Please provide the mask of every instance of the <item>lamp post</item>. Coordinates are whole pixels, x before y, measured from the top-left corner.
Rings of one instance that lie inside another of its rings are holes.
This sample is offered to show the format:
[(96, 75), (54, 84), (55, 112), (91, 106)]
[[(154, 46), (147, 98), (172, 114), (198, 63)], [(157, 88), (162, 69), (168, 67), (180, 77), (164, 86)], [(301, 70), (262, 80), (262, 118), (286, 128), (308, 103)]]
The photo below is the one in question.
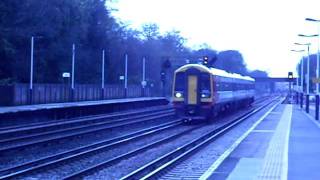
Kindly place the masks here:
[(318, 83), (320, 76), (319, 78), (319, 73), (320, 69), (319, 68), (320, 60), (319, 56), (320, 50), (319, 52), (320, 46), (320, 20), (315, 19), (311, 18), (307, 18), (304, 20), (312, 22), (316, 22), (317, 23), (317, 27), (318, 35), (317, 33), (318, 40), (317, 45), (318, 43), (317, 56), (317, 65), (316, 74), (317, 78), (316, 87), (316, 115), (315, 119), (318, 120), (319, 120), (319, 81)]
[(43, 38), (43, 36), (32, 36), (31, 39), (30, 60), (30, 74), (29, 91), (29, 104), (32, 104), (33, 100), (33, 84), (34, 68), (33, 70), (34, 62), (34, 42), (36, 38), (39, 39)]
[(293, 78), (293, 72), (288, 72), (289, 87), (289, 95), (287, 100), (291, 103), (292, 101), (292, 85), (291, 81)]
[(124, 79), (125, 77), (124, 82), (124, 91), (125, 89), (124, 95), (126, 99), (127, 97), (127, 95), (128, 91), (127, 93), (128, 89), (127, 91), (128, 81), (128, 56), (129, 55), (125, 54), (125, 75)]
[[(307, 18), (304, 20), (317, 23), (317, 28), (318, 34), (316, 35), (308, 36), (311, 37), (318, 37), (317, 48), (318, 46), (317, 51), (317, 68), (316, 70), (317, 78), (320, 78), (319, 75), (319, 71), (320, 71), (319, 67), (320, 61), (319, 55), (320, 51), (319, 48), (320, 50), (320, 20), (315, 19), (311, 18)], [(319, 95), (319, 83), (317, 83), (316, 86), (316, 94)]]
[(74, 96), (75, 82), (74, 83), (75, 79), (74, 81), (75, 77), (75, 44), (72, 44), (72, 67), (71, 82), (71, 92), (70, 101), (73, 101), (74, 100)]
[(30, 65), (30, 76), (29, 91), (29, 104), (32, 104), (32, 96), (33, 92), (32, 94), (33, 86), (33, 69), (34, 53), (34, 36), (32, 36), (31, 39), (31, 50)]
[[(303, 80), (304, 76), (303, 72), (304, 62), (303, 63), (304, 58), (302, 55), (302, 58), (300, 66), (300, 105), (302, 109), (303, 103)], [(292, 52), (296, 52), (301, 53), (299, 52), (303, 52), (306, 50), (291, 50)], [(297, 104), (299, 101), (299, 92), (297, 92)], [(298, 77), (297, 79), (297, 87), (298, 85)]]
[[(316, 70), (316, 78), (319, 79), (319, 42), (318, 45), (318, 51), (317, 55)], [(303, 37), (316, 37), (320, 36), (318, 34), (310, 35), (299, 34), (298, 36)], [(320, 93), (319, 92), (319, 85), (320, 84), (316, 83), (316, 94)]]
[(308, 55), (307, 62), (307, 75), (306, 79), (307, 83), (306, 96), (306, 112), (309, 113), (309, 95), (310, 91), (309, 93), (310, 79), (310, 47), (311, 43), (304, 43), (306, 44), (299, 43), (295, 43), (293, 44), (298, 45), (307, 46), (307, 54), (308, 52), (307, 57)]
[(146, 61), (145, 63), (145, 57), (143, 57), (142, 62), (143, 60), (142, 65), (142, 83), (141, 81), (142, 89), (142, 96), (145, 96), (145, 92), (146, 80), (146, 65), (145, 67), (146, 63), (145, 65)]
[(101, 80), (101, 99), (104, 99), (104, 95), (105, 79), (105, 50), (102, 50), (102, 65), (101, 69), (102, 67), (101, 77), (102, 75)]

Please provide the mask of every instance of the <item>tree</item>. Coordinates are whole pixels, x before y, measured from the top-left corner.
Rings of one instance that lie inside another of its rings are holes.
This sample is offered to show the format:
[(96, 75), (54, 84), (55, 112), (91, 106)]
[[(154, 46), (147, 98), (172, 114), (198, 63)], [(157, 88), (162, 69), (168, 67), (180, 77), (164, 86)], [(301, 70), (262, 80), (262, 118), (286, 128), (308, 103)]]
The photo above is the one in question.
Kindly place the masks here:
[(160, 34), (159, 30), (159, 26), (158, 25), (154, 23), (149, 23), (151, 24), (146, 24), (142, 25), (142, 34), (144, 39), (148, 40), (157, 39)]
[(264, 71), (259, 70), (256, 70), (249, 72), (249, 76), (254, 77), (252, 78), (257, 78), (268, 77), (268, 73)]
[(248, 73), (248, 69), (247, 71), (246, 65), (242, 56), (241, 53), (235, 50), (229, 50), (225, 51), (219, 52), (216, 64), (217, 69), (218, 68), (223, 69), (229, 72), (236, 73), (243, 75), (247, 75)]
[[(101, 79), (101, 57), (102, 49), (106, 50), (106, 83), (120, 83), (118, 76), (124, 74), (124, 54), (128, 55), (129, 75), (128, 83), (140, 84), (141, 76), (142, 58), (146, 57), (147, 78), (149, 82), (154, 82), (155, 85), (159, 84), (161, 67), (162, 62), (175, 59), (181, 65), (185, 63), (185, 59), (196, 60), (204, 56), (218, 59), (214, 66), (232, 72), (247, 74), (247, 69), (241, 54), (237, 51), (225, 51), (218, 53), (207, 44), (203, 44), (200, 50), (193, 50), (186, 46), (186, 39), (182, 37), (179, 31), (173, 31), (161, 33), (157, 24), (151, 23), (143, 25), (141, 31), (130, 29), (127, 24), (115, 20), (110, 13), (111, 9), (105, 0), (54, 0), (50, 1), (28, 0), (6, 0), (0, 2), (0, 82), (11, 83), (11, 82), (24, 83), (29, 82), (30, 58), (30, 42), (31, 36), (35, 36), (34, 59), (35, 83), (62, 83), (61, 73), (71, 71), (72, 44), (76, 44), (76, 56), (75, 79), (77, 83), (98, 83)], [(174, 68), (167, 68), (167, 78), (170, 82)]]

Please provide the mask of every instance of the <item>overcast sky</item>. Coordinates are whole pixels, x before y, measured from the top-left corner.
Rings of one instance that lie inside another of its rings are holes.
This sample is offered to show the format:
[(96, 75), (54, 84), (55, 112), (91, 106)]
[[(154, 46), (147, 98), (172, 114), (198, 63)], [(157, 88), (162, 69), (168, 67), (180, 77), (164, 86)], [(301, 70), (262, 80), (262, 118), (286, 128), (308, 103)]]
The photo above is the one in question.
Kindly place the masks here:
[(307, 34), (314, 34), (318, 33), (318, 24), (305, 21), (305, 17), (320, 19), (320, 0), (217, 0), (118, 0), (113, 2), (114, 6), (119, 10), (112, 14), (124, 22), (131, 24), (132, 28), (139, 28), (141, 24), (148, 23), (157, 23), (160, 27), (160, 31), (166, 31), (174, 29), (180, 31), (182, 36), (188, 39), (188, 46), (195, 46), (206, 42), (214, 49), (220, 51), (233, 49), (241, 52), (249, 69), (253, 70), (258, 69), (267, 71), (273, 77), (287, 76), (288, 71), (295, 71), (297, 63), (303, 54), (291, 52), (290, 49), (306, 49), (292, 44), (295, 42), (303, 43), (308, 42), (312, 42), (311, 52), (316, 53), (317, 49), (317, 38), (306, 38), (296, 36), (300, 33)]

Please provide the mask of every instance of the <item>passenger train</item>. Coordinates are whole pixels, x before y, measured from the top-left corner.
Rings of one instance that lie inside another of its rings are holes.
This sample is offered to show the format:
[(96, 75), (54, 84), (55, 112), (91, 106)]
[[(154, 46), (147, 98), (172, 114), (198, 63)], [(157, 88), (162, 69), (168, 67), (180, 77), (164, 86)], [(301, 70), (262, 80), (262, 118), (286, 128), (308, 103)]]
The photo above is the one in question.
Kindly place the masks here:
[(254, 101), (255, 87), (255, 80), (247, 76), (242, 76), (238, 74), (231, 73), (215, 68), (210, 68), (201, 64), (187, 64), (177, 69), (174, 73), (174, 78), (172, 95), (173, 95), (172, 101), (178, 115), (186, 122), (197, 120), (211, 120), (219, 114), (230, 109), (236, 109), (242, 106), (248, 106)]

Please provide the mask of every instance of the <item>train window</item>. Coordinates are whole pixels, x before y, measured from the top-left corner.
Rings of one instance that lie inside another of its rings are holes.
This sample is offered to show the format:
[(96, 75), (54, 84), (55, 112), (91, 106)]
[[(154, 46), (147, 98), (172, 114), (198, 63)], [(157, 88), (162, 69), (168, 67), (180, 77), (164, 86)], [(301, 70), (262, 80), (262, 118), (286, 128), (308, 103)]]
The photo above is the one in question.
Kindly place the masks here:
[(180, 72), (176, 74), (175, 81), (175, 91), (184, 91), (185, 85), (185, 74), (181, 72)]
[(230, 90), (230, 86), (229, 83), (224, 83), (224, 89), (225, 91), (229, 91)]
[(210, 87), (210, 75), (208, 74), (203, 73), (202, 75), (201, 73), (200, 88), (202, 90), (208, 90), (212, 89)]
[(224, 87), (223, 83), (219, 82), (219, 86), (218, 90), (221, 91), (222, 91)]
[(231, 91), (232, 89), (232, 84), (231, 83), (221, 82), (216, 85), (218, 91)]
[(216, 82), (215, 84), (216, 90), (216, 91), (220, 91), (220, 84)]

